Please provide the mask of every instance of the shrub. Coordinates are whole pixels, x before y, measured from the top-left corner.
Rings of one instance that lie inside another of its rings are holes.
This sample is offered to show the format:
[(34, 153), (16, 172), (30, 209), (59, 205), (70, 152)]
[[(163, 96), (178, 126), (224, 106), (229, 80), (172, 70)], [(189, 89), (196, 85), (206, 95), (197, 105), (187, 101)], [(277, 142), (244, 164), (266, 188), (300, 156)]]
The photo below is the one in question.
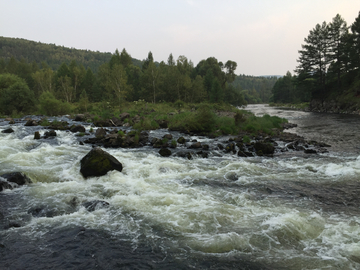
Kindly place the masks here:
[(50, 92), (45, 92), (40, 95), (39, 99), (40, 107), (40, 111), (42, 114), (51, 116), (69, 114), (71, 111), (71, 105), (68, 103), (66, 103), (56, 99)]
[(251, 139), (250, 141), (250, 136), (249, 138), (246, 134), (244, 137), (243, 135), (243, 142), (246, 143), (250, 143)]
[(0, 108), (4, 113), (9, 115), (16, 111), (17, 112), (29, 113), (34, 109), (35, 105), (35, 97), (33, 92), (29, 88), (25, 82), (19, 79), (18, 81), (14, 83), (7, 88), (2, 90), (0, 102)]

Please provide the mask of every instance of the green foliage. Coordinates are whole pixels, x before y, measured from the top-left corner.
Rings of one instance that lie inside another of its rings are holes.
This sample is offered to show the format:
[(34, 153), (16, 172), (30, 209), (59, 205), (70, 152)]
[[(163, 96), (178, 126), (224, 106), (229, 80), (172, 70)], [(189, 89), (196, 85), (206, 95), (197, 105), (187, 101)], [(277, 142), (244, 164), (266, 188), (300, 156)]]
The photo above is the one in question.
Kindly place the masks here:
[(249, 139), (251, 138), (246, 135), (244, 135), (243, 138), (243, 142), (246, 143), (250, 143), (251, 140)]
[(13, 112), (17, 112), (28, 113), (32, 111), (35, 105), (35, 98), (34, 94), (27, 85), (22, 79), (18, 78), (16, 82), (12, 83), (8, 88), (0, 89), (1, 93), (0, 94), (0, 110), (4, 113), (9, 115), (13, 113)]
[(71, 112), (71, 105), (68, 103), (57, 100), (54, 96), (54, 95), (49, 92), (45, 92), (40, 95), (39, 99), (40, 107), (39, 109), (42, 114), (50, 116), (61, 115), (70, 114)]
[(179, 100), (178, 99), (175, 103), (174, 101), (174, 107), (178, 109), (180, 109), (184, 108), (185, 103), (183, 101)]
[(282, 123), (287, 122), (287, 120), (279, 117), (275, 116), (264, 115), (263, 117), (257, 117), (253, 115), (249, 117), (240, 125), (241, 129), (251, 133), (263, 132), (268, 134), (272, 134), (272, 129), (276, 128), (280, 129)]

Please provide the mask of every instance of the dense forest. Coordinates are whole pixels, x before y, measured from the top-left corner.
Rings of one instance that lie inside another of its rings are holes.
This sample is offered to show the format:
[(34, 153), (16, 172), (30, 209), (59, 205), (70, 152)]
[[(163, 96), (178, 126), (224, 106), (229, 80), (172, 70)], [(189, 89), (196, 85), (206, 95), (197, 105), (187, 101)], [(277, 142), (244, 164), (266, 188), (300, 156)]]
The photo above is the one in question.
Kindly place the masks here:
[[(7, 63), (12, 57), (19, 60), (29, 63), (35, 62), (39, 65), (43, 62), (52, 69), (56, 70), (60, 67), (62, 63), (70, 64), (74, 59), (79, 65), (81, 64), (86, 68), (90, 68), (94, 72), (98, 71), (99, 66), (111, 59), (112, 55), (111, 53), (97, 52), (86, 50), (81, 50), (73, 48), (69, 48), (62, 46), (58, 46), (54, 44), (48, 44), (17, 38), (8, 38), (0, 36), (0, 57)], [(137, 66), (141, 67), (141, 61), (133, 58), (132, 63)]]
[(292, 103), (307, 102), (313, 99), (322, 101), (331, 99), (349, 103), (354, 102), (356, 97), (360, 95), (360, 11), (359, 14), (351, 26), (347, 26), (346, 22), (339, 14), (334, 17), (330, 23), (317, 24), (309, 33), (299, 51), (298, 65), (293, 76), (289, 71), (284, 77), (278, 79), (273, 87), (271, 101), (279, 103)]
[(66, 108), (75, 103), (86, 103), (105, 102), (112, 106), (120, 106), (124, 102), (142, 101), (154, 103), (165, 102), (176, 102), (197, 103), (201, 102), (220, 103), (226, 103), (239, 106), (249, 103), (268, 102), (272, 86), (275, 82), (275, 78), (256, 77), (242, 75), (238, 76), (234, 73), (237, 67), (237, 63), (230, 60), (223, 63), (212, 57), (200, 61), (196, 66), (184, 56), (180, 56), (175, 60), (171, 53), (166, 62), (155, 62), (153, 55), (149, 52), (147, 58), (141, 61), (133, 58), (124, 48), (120, 53), (117, 49), (113, 54), (71, 49), (51, 44), (45, 44), (22, 39), (0, 38), (0, 112), (4, 114), (10, 114), (14, 112), (34, 112), (40, 103), (44, 107), (47, 103)]

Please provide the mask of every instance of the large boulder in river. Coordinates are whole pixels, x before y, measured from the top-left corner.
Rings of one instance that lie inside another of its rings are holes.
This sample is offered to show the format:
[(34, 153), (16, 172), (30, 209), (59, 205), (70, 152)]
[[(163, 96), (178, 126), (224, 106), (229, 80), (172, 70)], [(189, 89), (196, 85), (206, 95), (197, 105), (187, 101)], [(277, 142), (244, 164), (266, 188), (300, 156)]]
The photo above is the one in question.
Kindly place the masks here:
[(254, 144), (254, 147), (256, 151), (257, 155), (261, 156), (264, 155), (270, 155), (274, 154), (275, 148), (273, 145), (267, 142), (263, 142), (259, 141)]
[(15, 131), (11, 128), (8, 128), (6, 129), (0, 132), (3, 133), (12, 133)]
[(81, 159), (81, 166), (80, 171), (85, 178), (95, 176), (101, 176), (112, 170), (117, 170), (121, 172), (122, 170), (122, 164), (114, 157), (100, 148), (96, 147), (91, 150), (88, 154)]

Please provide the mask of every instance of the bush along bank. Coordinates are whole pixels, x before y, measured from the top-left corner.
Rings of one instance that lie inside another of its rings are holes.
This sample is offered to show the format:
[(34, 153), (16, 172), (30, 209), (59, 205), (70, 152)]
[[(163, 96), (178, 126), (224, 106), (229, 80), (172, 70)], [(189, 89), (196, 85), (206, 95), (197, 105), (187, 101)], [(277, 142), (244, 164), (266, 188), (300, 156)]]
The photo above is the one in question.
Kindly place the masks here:
[(155, 151), (162, 156), (176, 156), (190, 159), (195, 157), (206, 158), (210, 156), (235, 155), (242, 157), (264, 156), (271, 157), (275, 154), (286, 153), (292, 153), (313, 154), (326, 152), (328, 145), (312, 141), (307, 141), (303, 138), (283, 131), (294, 126), (283, 119), (266, 115), (262, 117), (256, 117), (252, 114), (241, 110), (217, 110), (207, 105), (203, 105), (189, 110), (178, 110), (162, 112), (153, 108), (145, 108), (144, 110), (124, 112), (117, 115), (108, 115), (104, 117), (88, 114), (78, 114), (71, 119), (59, 121), (57, 120), (49, 121), (46, 117), (39, 120), (33, 119), (25, 119), (19, 120), (7, 119), (9, 126), (13, 123), (29, 126), (42, 125), (47, 131), (42, 134), (36, 131), (33, 138), (41, 141), (56, 138), (56, 130), (64, 130), (75, 133), (80, 144), (89, 144), (94, 147), (98, 146), (106, 148), (146, 148), (146, 150)]

